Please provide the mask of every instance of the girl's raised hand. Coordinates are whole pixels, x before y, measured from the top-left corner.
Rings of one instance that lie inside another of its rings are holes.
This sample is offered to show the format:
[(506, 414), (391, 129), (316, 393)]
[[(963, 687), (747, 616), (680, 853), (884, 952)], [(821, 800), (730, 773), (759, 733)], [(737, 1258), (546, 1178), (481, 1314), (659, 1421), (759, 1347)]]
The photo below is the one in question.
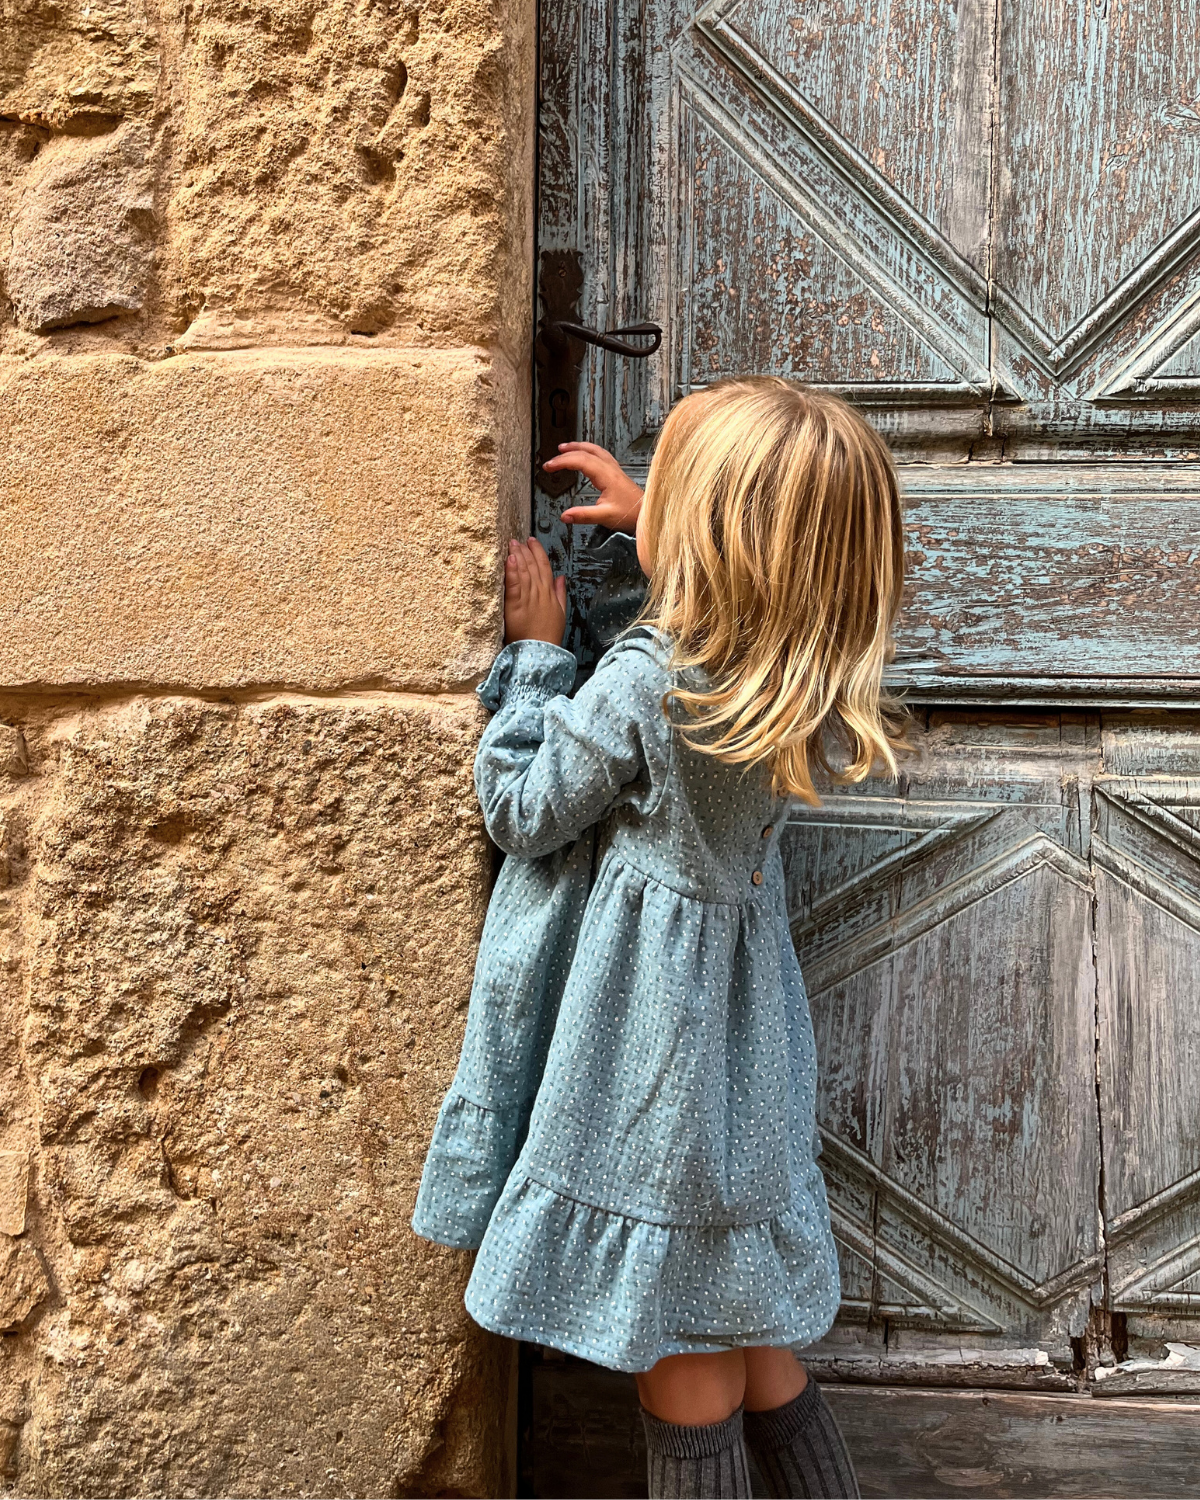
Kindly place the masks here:
[(576, 524), (599, 524), (609, 529), (633, 534), (644, 496), (642, 489), (624, 473), (616, 459), (605, 449), (595, 444), (580, 442), (572, 442), (559, 445), (559, 454), (542, 464), (545, 471), (575, 470), (582, 473), (600, 493), (594, 505), (570, 507), (560, 517), (564, 522)]
[(555, 578), (547, 554), (536, 538), (530, 537), (525, 544), (510, 538), (505, 568), (505, 637), (507, 642), (530, 639), (561, 645), (565, 629), (566, 577)]

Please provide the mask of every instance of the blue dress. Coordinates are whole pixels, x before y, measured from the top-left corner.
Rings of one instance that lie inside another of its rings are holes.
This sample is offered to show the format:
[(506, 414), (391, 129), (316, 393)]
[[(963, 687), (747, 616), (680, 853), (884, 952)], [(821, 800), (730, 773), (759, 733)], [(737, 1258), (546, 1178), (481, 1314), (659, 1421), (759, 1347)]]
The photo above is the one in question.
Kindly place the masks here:
[(763, 776), (688, 749), (664, 714), (669, 641), (641, 627), (618, 640), (572, 699), (575, 657), (560, 647), (527, 640), (505, 647), (478, 693), (494, 712), (477, 749), (475, 783), (489, 834), (506, 854), (485, 922), (459, 1070), (439, 1114), (414, 1213), (414, 1230), (444, 1244), (480, 1248), (465, 1298), (473, 1319), (496, 1332), (558, 1348), (615, 1369), (641, 1372), (666, 1355), (758, 1345), (804, 1346), (828, 1330), (839, 1304), (839, 1280), (815, 1128), (816, 1056), (806, 995), (788, 927), (779, 841), (791, 799), (773, 797)]

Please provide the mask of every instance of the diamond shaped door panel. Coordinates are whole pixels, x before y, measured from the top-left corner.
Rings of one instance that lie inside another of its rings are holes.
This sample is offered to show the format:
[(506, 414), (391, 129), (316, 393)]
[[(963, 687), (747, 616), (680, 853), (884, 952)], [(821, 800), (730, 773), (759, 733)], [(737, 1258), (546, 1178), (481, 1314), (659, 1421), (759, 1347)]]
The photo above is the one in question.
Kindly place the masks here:
[[(1082, 1336), (1103, 1267), (1097, 1205), (1100, 1154), (1095, 1092), (1095, 981), (1090, 918), (1092, 891), (1078, 792), (1098, 767), (1098, 746), (1079, 723), (1037, 718), (1025, 724), (940, 713), (922, 726), (902, 796), (842, 792), (788, 826), (788, 864), (793, 931), (810, 995), (822, 1066), (820, 1120), (838, 1238), (851, 1287), (842, 1326), (816, 1356), (887, 1377), (901, 1366), (941, 1380), (941, 1352), (960, 1348), (966, 1335), (994, 1379), (1054, 1386), (1074, 1378), (1072, 1339)], [(815, 887), (801, 872), (819, 868), (839, 833), (860, 856), (837, 870), (837, 883)], [(875, 859), (867, 859), (866, 829), (875, 840)]]
[(1197, 10), (1186, 0), (1110, 0), (1102, 6), (1081, 6), (1074, 0), (1048, 0), (1033, 7), (1018, 0), (1000, 0), (999, 15), (998, 197), (993, 248), (997, 296), (1018, 309), (1050, 347), (1062, 344), (1103, 307), (1113, 313), (1144, 289), (1174, 239), (1193, 246), (1200, 234), (1200, 53), (1196, 46)]
[[(1049, 417), (1096, 426), (1120, 420), (1102, 404), (1134, 393), (1155, 405), (1195, 396), (1178, 388), (1134, 391), (1120, 373), (1124, 357), (1148, 341), (1152, 348), (1192, 298), (1200, 236), (1200, 57), (1195, 40), (1200, 14), (1192, 0), (1111, 0), (1103, 6), (1080, 6), (1068, 0), (1032, 6), (1001, 0), (998, 32), (997, 194), (993, 223), (993, 300), (1000, 327), (997, 376), (1043, 410), (1034, 420), (1042, 428)], [(1030, 430), (1029, 413), (1003, 413), (1001, 425)], [(1066, 395), (1083, 403), (1080, 413), (1058, 406)]]
[(1067, 1386), (1078, 1382), (1077, 1354), (1096, 1333), (1092, 1308), (1103, 1303), (1127, 1321), (1131, 1352), (1161, 1351), (1161, 1340), (1200, 1338), (1200, 777), (1200, 720), (1147, 722), (1128, 717), (941, 712), (929, 712), (916, 731), (903, 789), (843, 790), (789, 823), (784, 851), (794, 936), (807, 982), (821, 1059), (820, 1128), (845, 1287), (840, 1323), (813, 1355), (820, 1368), (867, 1379)]
[(876, 178), (889, 190), (898, 211), (914, 213), (981, 274), (986, 274), (994, 11), (993, 0), (933, 0), (924, 6), (896, 0), (787, 6), (743, 0), (743, 4), (711, 6), (702, 21), (779, 97), (787, 100), (812, 132), (830, 135), (867, 183)]
[(1112, 1308), (1126, 1315), (1130, 1350), (1158, 1357), (1164, 1339), (1196, 1340), (1200, 1327), (1200, 994), (1200, 722), (1163, 728), (1150, 739), (1134, 722), (1114, 723), (1106, 737), (1106, 759), (1120, 773), (1098, 783), (1095, 845), (1101, 1049), (1100, 1089), (1104, 1123), (1105, 1192)]
[(611, 444), (636, 471), (671, 401), (682, 391), (728, 370), (769, 369), (845, 389), (872, 407), (895, 442), (965, 456), (998, 436), (1009, 454), (1032, 458), (1139, 451), (1150, 438), (1163, 458), (1188, 456), (1200, 419), (1191, 354), (1176, 358), (1200, 325), (1200, 55), (1192, 42), (1200, 26), (1200, 0), (1114, 0), (1082, 7), (1064, 0), (1033, 7), (989, 0), (824, 0), (800, 7), (762, 0), (561, 0), (543, 22), (539, 247), (579, 249), (585, 261), (584, 321), (612, 324), (650, 317), (669, 330), (663, 357), (638, 370), (591, 353), (584, 385), (593, 387), (588, 437)]
[(698, 112), (685, 92), (681, 107), (684, 208), (681, 243), (686, 258), (681, 279), (689, 289), (680, 336), (681, 383), (691, 386), (753, 369), (796, 375), (833, 387), (871, 385), (952, 386), (961, 375), (897, 312), (891, 300), (836, 253), (779, 187), (768, 182), (748, 143), (740, 151)]
[[(740, 163), (762, 201), (786, 204), (790, 219), (822, 253), (822, 260), (795, 259), (781, 284), (777, 243), (757, 219), (740, 240), (726, 233), (714, 248), (728, 255), (737, 244), (745, 273), (730, 285), (724, 317), (753, 320), (755, 299), (770, 301), (772, 287), (786, 285), (803, 337), (788, 344), (788, 363), (747, 365), (828, 385), (875, 409), (882, 408), (899, 431), (952, 430), (978, 437), (990, 391), (985, 284), (950, 245), (917, 221), (880, 176), (842, 148), (802, 97), (783, 87), (712, 6), (705, 8), (678, 46), (679, 137), (666, 143), (670, 174), (661, 187), (674, 212), (666, 227), (669, 240), (682, 248), (675, 311), (682, 328), (696, 327), (700, 341), (680, 342), (672, 372), (677, 393), (712, 378), (692, 351), (704, 346), (708, 302), (704, 277), (693, 276), (690, 248), (704, 228), (695, 221), (708, 207), (707, 183), (695, 170), (689, 130), (692, 119), (702, 119)], [(830, 257), (874, 305), (873, 322), (856, 323), (866, 334), (862, 357), (849, 367), (820, 368), (822, 350), (856, 319), (825, 301), (825, 263)], [(887, 360), (869, 335), (891, 329), (893, 342), (901, 330), (912, 361)], [(942, 414), (916, 417), (912, 409), (927, 407)], [(946, 273), (951, 263), (962, 275)]]

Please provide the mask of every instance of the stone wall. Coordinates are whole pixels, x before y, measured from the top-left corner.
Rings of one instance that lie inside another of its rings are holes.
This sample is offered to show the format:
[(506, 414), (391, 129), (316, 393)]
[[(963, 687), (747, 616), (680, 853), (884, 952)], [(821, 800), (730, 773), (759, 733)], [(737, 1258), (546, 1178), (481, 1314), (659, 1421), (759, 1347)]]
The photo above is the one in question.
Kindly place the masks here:
[(528, 515), (533, 0), (14, 0), (0, 11), (0, 657), (0, 1490), (23, 1495), (485, 1495), (505, 1493), (510, 1346), (479, 1334), (461, 1308), (469, 1257), (420, 1242), (407, 1227), (428, 1133), (455, 1062), (492, 866), (470, 779), (481, 715), (471, 690), (497, 649), (501, 547)]

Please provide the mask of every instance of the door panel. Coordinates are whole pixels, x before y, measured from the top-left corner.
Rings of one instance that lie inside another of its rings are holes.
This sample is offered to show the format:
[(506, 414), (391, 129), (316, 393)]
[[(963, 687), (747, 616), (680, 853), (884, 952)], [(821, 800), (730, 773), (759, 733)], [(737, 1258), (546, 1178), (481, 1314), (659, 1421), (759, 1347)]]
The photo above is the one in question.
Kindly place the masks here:
[[(800, 337), (789, 342), (784, 363), (753, 366), (816, 381), (888, 411), (890, 424), (923, 433), (940, 428), (980, 435), (990, 385), (985, 285), (966, 261), (921, 219), (870, 162), (886, 153), (870, 133), (852, 144), (843, 140), (788, 77), (759, 52), (734, 23), (757, 13), (740, 5), (722, 15), (716, 5), (703, 9), (679, 50), (679, 89), (685, 110), (704, 117), (764, 200), (779, 199), (825, 256), (841, 263), (861, 302), (857, 313), (825, 303), (827, 283), (810, 255), (784, 261), (768, 234), (753, 232), (739, 253), (760, 271), (732, 283), (725, 316), (744, 321), (754, 300), (765, 301), (760, 322), (781, 290), (800, 312)], [(704, 180), (691, 169), (685, 140), (677, 169), (680, 183), (647, 184), (679, 204), (677, 238), (683, 246), (695, 235), (695, 208), (705, 203)], [(698, 322), (704, 344), (704, 283), (685, 260), (679, 279), (677, 312), (682, 328)], [(679, 343), (674, 388), (680, 394), (710, 378), (694, 338)], [(847, 366), (821, 369), (830, 341), (847, 327), (858, 329), (864, 348)], [(882, 130), (889, 114), (876, 108), (871, 113), (870, 130)], [(986, 191), (975, 205), (985, 220)], [(773, 17), (778, 7), (763, 3), (758, 9)], [(871, 341), (872, 333), (885, 335), (882, 349)], [(929, 409), (920, 417), (904, 412), (912, 407)]]
[[(912, 667), (896, 678), (924, 692), (1164, 702), (1197, 686), (1193, 595), (1200, 557), (1192, 541), (1200, 476), (1200, 201), (1200, 127), (1191, 104), (1200, 93), (1200, 49), (1166, 44), (1200, 30), (1200, 0), (1113, 0), (1104, 6), (1019, 7), (985, 0), (823, 0), (797, 9), (774, 0), (564, 0), (543, 10), (540, 254), (569, 249), (582, 257), (581, 320), (600, 327), (652, 318), (666, 330), (660, 354), (635, 363), (590, 348), (583, 356), (579, 435), (613, 448), (634, 476), (644, 476), (662, 420), (677, 397), (722, 375), (764, 369), (809, 380), (862, 403), (903, 460), (1025, 458), (1038, 467), (908, 472), (916, 568), (900, 644)], [(537, 532), (574, 584), (569, 638), (586, 662), (590, 646), (579, 624), (597, 577), (585, 532), (567, 532), (557, 515), (578, 493), (538, 501)], [(1088, 493), (1056, 463), (1154, 457), (1172, 461), (1087, 476)]]
[(994, 0), (935, 0), (916, 6), (905, 0), (870, 0), (865, 4), (780, 5), (767, 0), (745, 0), (739, 5), (710, 7), (707, 25), (729, 40), (730, 50), (792, 102), (810, 130), (836, 135), (838, 148), (868, 182), (876, 174), (886, 188), (882, 199), (918, 215), (981, 275), (986, 275), (987, 259)]
[(1149, 735), (1133, 720), (1115, 722), (1105, 737), (1106, 760), (1121, 772), (1097, 784), (1096, 839), (1101, 1101), (1104, 1118), (1105, 1195), (1112, 1308), (1126, 1315), (1131, 1352), (1158, 1358), (1164, 1340), (1200, 1341), (1200, 979), (1200, 725), (1193, 720)]
[[(794, 935), (808, 984), (821, 1060), (820, 1125), (846, 1296), (838, 1326), (812, 1356), (826, 1372), (878, 1380), (1067, 1387), (1090, 1375), (1106, 1337), (1091, 1309), (1102, 1302), (1120, 1321), (1129, 1357), (1160, 1358), (1165, 1340), (1200, 1343), (1200, 793), (1200, 720), (1106, 716), (1041, 716), (930, 710), (917, 731), (904, 785), (836, 794), (788, 825), (785, 856)], [(1168, 1368), (1137, 1373), (1139, 1392), (1200, 1390), (1197, 1374)]]
[(878, 383), (946, 386), (957, 378), (946, 359), (897, 314), (887, 299), (857, 270), (835, 254), (803, 216), (793, 198), (752, 164), (757, 148), (736, 129), (719, 130), (687, 91), (681, 97), (681, 174), (684, 193), (681, 242), (690, 253), (681, 269), (683, 322), (680, 327), (681, 384), (695, 385), (747, 370), (802, 371), (808, 379), (835, 386)]
[(1073, 1338), (1082, 1338), (1103, 1267), (1097, 1210), (1100, 1154), (1095, 1089), (1095, 974), (1090, 915), (1092, 892), (1079, 790), (1099, 769), (1099, 738), (1082, 717), (1029, 720), (942, 712), (921, 725), (901, 795), (864, 791), (826, 797), (822, 809), (802, 811), (788, 829), (788, 872), (820, 870), (823, 850), (843, 838), (861, 853), (833, 885), (815, 889), (811, 877), (792, 880), (793, 932), (808, 985), (822, 1066), (820, 1116), (826, 1169), (847, 1288), (840, 1330), (814, 1356), (878, 1378), (961, 1379), (964, 1363), (998, 1383), (1058, 1387), (1074, 1379)]
[(1003, 411), (999, 425), (1009, 433), (1114, 429), (1126, 435), (1160, 422), (1167, 431), (1195, 432), (1196, 367), (1186, 346), (1197, 326), (1197, 248), (1200, 238), (1200, 52), (1195, 43), (1200, 12), (1195, 0), (1109, 0), (1102, 6), (1055, 0), (1036, 6), (1001, 0), (999, 12), (996, 203), (993, 237), (993, 306), (999, 328), (997, 379), (1026, 404)]
[(1004, 697), (1009, 701), (1063, 700), (1146, 702), (1192, 699), (1200, 688), (1200, 480), (1191, 466), (1160, 464), (1057, 464), (1049, 465), (906, 466), (902, 471), (909, 542), (908, 585), (891, 680), (923, 696)]

